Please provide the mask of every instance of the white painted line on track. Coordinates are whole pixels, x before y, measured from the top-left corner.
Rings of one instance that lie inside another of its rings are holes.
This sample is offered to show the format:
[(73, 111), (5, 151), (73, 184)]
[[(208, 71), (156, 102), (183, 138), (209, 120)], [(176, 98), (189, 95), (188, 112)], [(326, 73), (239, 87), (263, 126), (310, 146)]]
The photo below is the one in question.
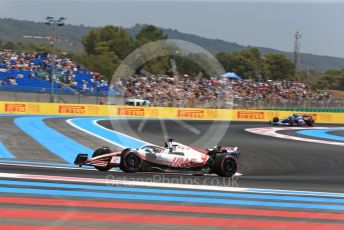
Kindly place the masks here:
[[(318, 139), (305, 138), (301, 137), (288, 135), (277, 133), (277, 131), (299, 130), (307, 130), (318, 129), (316, 130), (323, 129), (331, 129), (334, 127), (314, 127), (310, 128), (300, 127), (264, 127), (262, 128), (251, 128), (245, 129), (246, 131), (257, 134), (262, 135), (280, 138), (284, 139), (293, 140), (299, 141), (316, 143), (325, 144), (331, 145), (344, 146), (344, 143), (339, 142), (322, 140)], [(338, 127), (339, 130), (343, 127)]]
[(54, 181), (75, 182), (82, 183), (86, 183), (105, 184), (111, 186), (135, 186), (144, 187), (167, 188), (177, 189), (198, 190), (216, 191), (233, 192), (258, 193), (271, 194), (291, 195), (306, 196), (333, 197), (344, 197), (344, 193), (311, 192), (313, 191), (284, 190), (265, 189), (253, 188), (230, 187), (220, 186), (201, 185), (189, 184), (181, 184), (165, 183), (147, 182), (130, 180), (110, 179), (112, 180), (106, 179), (89, 178), (75, 177), (51, 176), (45, 175), (23, 174), (9, 173), (0, 173), (0, 178), (25, 179), (33, 180)]
[[(77, 170), (89, 170), (96, 171), (96, 169), (91, 166), (87, 167), (88, 168), (83, 167), (71, 166), (63, 166), (43, 165), (32, 164), (22, 163), (2, 162), (0, 162), (0, 165), (13, 166), (27, 167), (40, 168), (58, 169)], [(181, 173), (175, 172), (158, 172), (160, 173), (152, 172), (140, 172), (138, 173), (147, 174), (166, 175), (186, 175), (193, 176), (193, 174), (189, 174), (180, 172)], [(121, 170), (116, 169), (112, 168), (114, 169), (110, 169), (110, 172), (124, 172)], [(216, 176), (218, 175), (212, 174), (204, 174), (207, 176)], [(240, 173), (236, 173), (235, 176), (242, 176), (242, 174)]]
[(93, 168), (84, 168), (69, 166), (61, 166), (43, 165), (30, 164), (22, 163), (13, 163), (7, 162), (9, 163), (0, 162), (0, 165), (18, 166), (23, 167), (31, 167), (42, 168), (59, 169), (76, 170), (97, 170)]
[[(129, 138), (132, 139), (139, 141), (145, 142), (147, 146), (148, 145), (155, 145), (151, 143), (150, 143), (134, 137), (128, 135), (114, 130), (107, 128), (98, 124), (98, 121), (102, 120), (106, 120), (104, 119), (97, 119), (99, 120), (95, 120), (94, 119), (93, 124), (96, 126), (103, 129), (111, 132), (116, 134), (117, 133), (124, 136)], [(117, 120), (115, 119), (111, 118), (113, 119), (109, 119), (112, 120)]]
[(91, 135), (103, 140), (112, 144), (121, 148), (126, 148), (126, 147), (118, 143), (116, 143), (106, 138), (91, 132), (76, 125), (72, 122), (74, 119), (78, 119), (80, 118), (76, 118), (72, 119), (69, 119), (65, 121), (75, 128), (80, 130)]
[(207, 185), (194, 185), (182, 184), (164, 183), (148, 182), (128, 180), (112, 179), (101, 179), (93, 178), (73, 177), (53, 176), (45, 175), (27, 174), (5, 173), (0, 173), (0, 178), (5, 178), (26, 179), (37, 180), (58, 181), (62, 181), (73, 182), (105, 184), (109, 185), (132, 186), (154, 187), (167, 188), (177, 188), (184, 189), (203, 190), (226, 191), (231, 191), (242, 192), (246, 190), (246, 188), (232, 187), (211, 186)]

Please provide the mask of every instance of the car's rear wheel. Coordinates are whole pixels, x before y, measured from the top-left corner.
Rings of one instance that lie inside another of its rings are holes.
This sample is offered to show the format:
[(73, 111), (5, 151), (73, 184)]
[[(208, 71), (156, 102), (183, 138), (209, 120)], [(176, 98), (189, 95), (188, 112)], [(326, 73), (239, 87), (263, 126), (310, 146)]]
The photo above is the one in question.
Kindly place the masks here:
[(273, 117), (272, 121), (270, 120), (269, 124), (271, 124), (275, 126), (277, 126), (279, 121), (279, 118), (277, 117)]
[(232, 158), (225, 155), (220, 155), (215, 159), (213, 167), (213, 172), (222, 177), (230, 177), (234, 175), (237, 171), (237, 164), (236, 160)]
[[(93, 156), (92, 154), (92, 158), (95, 157), (107, 154), (113, 152), (107, 147), (104, 147), (100, 148), (94, 151)], [(108, 165), (106, 166), (94, 166), (97, 170), (102, 171), (107, 171), (111, 169), (113, 167)]]
[(130, 173), (134, 173), (139, 171), (141, 167), (142, 163), (142, 159), (132, 151), (123, 151), (121, 157), (120, 169), (125, 172)]
[(314, 120), (312, 119), (309, 119), (305, 120), (305, 123), (306, 125), (311, 127), (314, 126)]

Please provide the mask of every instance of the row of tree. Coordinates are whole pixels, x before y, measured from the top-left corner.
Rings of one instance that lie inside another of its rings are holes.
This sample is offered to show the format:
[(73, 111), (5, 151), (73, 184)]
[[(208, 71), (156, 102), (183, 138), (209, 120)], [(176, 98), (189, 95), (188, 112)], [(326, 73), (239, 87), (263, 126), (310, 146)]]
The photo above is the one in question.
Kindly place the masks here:
[(344, 70), (327, 70), (318, 80), (314, 82), (314, 86), (319, 89), (327, 89), (340, 90), (344, 90)]
[[(88, 67), (100, 71), (110, 78), (113, 73), (121, 61), (136, 48), (140, 47), (146, 43), (167, 38), (163, 31), (151, 25), (142, 28), (136, 37), (131, 37), (126, 30), (120, 27), (109, 26), (92, 29), (82, 40), (85, 50), (84, 54), (73, 56), (79, 61)], [(293, 63), (283, 55), (279, 54), (268, 54), (263, 57), (257, 48), (231, 53), (227, 53), (223, 52), (216, 55), (216, 57), (225, 70), (234, 72), (244, 78), (283, 79), (292, 79), (294, 67)], [(162, 73), (173, 74), (170, 62), (170, 58), (174, 58), (179, 73), (188, 74), (195, 77), (199, 72), (206, 72), (203, 68), (192, 61), (193, 56), (202, 55), (196, 53), (183, 57), (180, 56), (167, 58), (160, 58), (151, 61), (144, 66), (146, 70), (153, 73)]]
[(294, 66), (292, 62), (282, 54), (267, 54), (262, 56), (257, 48), (251, 48), (253, 49), (244, 50), (239, 52), (227, 53), (221, 53), (217, 54), (217, 58), (226, 70), (234, 72), (246, 79), (250, 78), (251, 79), (259, 78), (276, 80), (281, 79), (289, 80), (293, 78)]
[[(52, 45), (47, 43), (41, 44), (26, 43), (18, 42), (2, 42), (0, 39), (0, 49), (3, 50), (12, 50), (30, 52), (51, 52), (53, 47), (52, 46)], [(63, 52), (60, 50), (58, 50), (58, 52)]]
[[(84, 45), (85, 53), (81, 54), (76, 54), (71, 56), (79, 62), (85, 65), (90, 69), (103, 73), (107, 78), (111, 79), (112, 75), (122, 60), (137, 48), (149, 42), (163, 39), (167, 39), (163, 31), (153, 26), (150, 25), (143, 28), (136, 37), (131, 37), (126, 30), (120, 27), (111, 26), (107, 26), (100, 28), (91, 29), (89, 33), (82, 38), (82, 44)], [(149, 69), (149, 71), (161, 73), (164, 63), (160, 63), (159, 68)]]

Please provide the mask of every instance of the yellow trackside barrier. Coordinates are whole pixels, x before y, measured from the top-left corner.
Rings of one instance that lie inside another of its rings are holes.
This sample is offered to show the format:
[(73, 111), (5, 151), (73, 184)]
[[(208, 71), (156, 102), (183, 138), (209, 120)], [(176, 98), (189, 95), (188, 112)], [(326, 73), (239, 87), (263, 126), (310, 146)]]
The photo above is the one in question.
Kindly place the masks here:
[[(273, 117), (277, 117), (281, 118), (289, 116), (296, 112), (290, 111), (253, 110), (210, 109), (194, 108), (153, 107), (138, 107), (126, 106), (104, 105), (82, 104), (68, 104), (46, 103), (14, 102), (2, 101), (0, 104), (0, 114), (17, 114), (40, 115), (49, 115), (80, 116), (100, 116), (123, 117), (155, 118), (172, 119), (210, 120), (223, 120), (246, 121), (260, 121), (264, 122), (272, 120)], [(344, 124), (344, 113), (329, 113), (315, 112), (311, 113), (315, 119), (316, 123), (333, 123)]]
[(170, 119), (193, 119), (216, 120), (230, 120), (233, 110), (223, 109), (180, 108), (164, 107), (139, 107), (125, 106), (103, 105), (81, 104), (68, 104), (46, 103), (16, 102), (0, 102), (0, 113), (5, 114), (18, 114), (41, 115), (56, 115), (79, 116), (108, 116), (131, 117), (159, 118)]
[(87, 116), (100, 116), (107, 113), (107, 108), (103, 106), (96, 105), (74, 104), (65, 104), (43, 103), (19, 102), (0, 102), (0, 113), (11, 114), (19, 114), (42, 115), (64, 115)]
[(232, 110), (222, 109), (212, 109), (190, 108), (184, 108), (162, 107), (133, 107), (121, 106), (117, 106), (117, 116), (131, 117), (141, 117), (154, 118), (177, 119), (185, 119), (208, 120), (231, 120), (228, 118), (232, 117)]

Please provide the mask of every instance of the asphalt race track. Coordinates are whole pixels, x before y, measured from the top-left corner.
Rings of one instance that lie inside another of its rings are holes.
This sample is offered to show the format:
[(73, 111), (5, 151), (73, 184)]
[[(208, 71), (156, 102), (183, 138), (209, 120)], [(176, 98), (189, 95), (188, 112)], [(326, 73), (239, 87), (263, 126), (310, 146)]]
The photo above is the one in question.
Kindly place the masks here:
[[(321, 125), (329, 128), (325, 133), (311, 138), (319, 141), (329, 140), (326, 135), (336, 136), (338, 145), (333, 145), (285, 139), (250, 133), (246, 129), (269, 127), (267, 123), (231, 122), (218, 144), (225, 146), (239, 146), (241, 153), (239, 164), (239, 175), (232, 178), (221, 178), (211, 175), (202, 176), (174, 173), (144, 173), (128, 174), (115, 169), (108, 172), (102, 172), (89, 168), (77, 168), (71, 164), (77, 152), (82, 151), (89, 154), (96, 148), (106, 145), (113, 149), (119, 150), (117, 134), (110, 131), (112, 129), (143, 141), (163, 146), (163, 136), (167, 135), (184, 144), (192, 145), (206, 133), (213, 123), (209, 121), (183, 121), (182, 123), (170, 120), (149, 120), (129, 119), (108, 121), (103, 118), (92, 118), (84, 124), (82, 119), (66, 123), (71, 117), (39, 117), (1, 116), (0, 139), (0, 229), (37, 229), (45, 225), (51, 229), (219, 229), (250, 229), (254, 228), (267, 229), (342, 229), (344, 222), (344, 171), (343, 130), (337, 129), (340, 125)], [(303, 138), (311, 137), (297, 130), (283, 130), (276, 133)], [(222, 127), (229, 123), (216, 122), (215, 126)], [(220, 134), (215, 132), (209, 139)], [(100, 120), (94, 125), (93, 120)]]

